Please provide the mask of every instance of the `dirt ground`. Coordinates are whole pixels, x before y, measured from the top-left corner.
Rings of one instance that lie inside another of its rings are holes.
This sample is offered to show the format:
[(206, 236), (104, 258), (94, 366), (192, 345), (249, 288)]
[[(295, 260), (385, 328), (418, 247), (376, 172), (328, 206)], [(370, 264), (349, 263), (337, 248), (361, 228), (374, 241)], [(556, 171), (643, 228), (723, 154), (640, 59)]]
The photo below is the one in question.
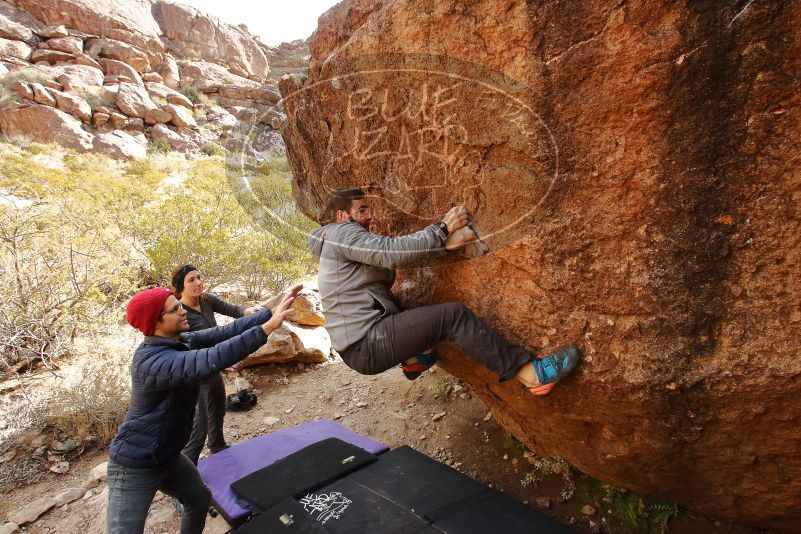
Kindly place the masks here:
[[(468, 388), (446, 373), (435, 368), (414, 381), (406, 381), (398, 368), (376, 376), (360, 376), (338, 360), (329, 363), (312, 365), (273, 365), (246, 369), (238, 374), (251, 383), (259, 398), (257, 406), (249, 412), (226, 414), (226, 438), (233, 443), (319, 418), (330, 418), (353, 430), (394, 447), (409, 445), (533, 506), (582, 532), (648, 532), (647, 526), (635, 531), (617, 524), (610, 511), (612, 499), (590, 490), (601, 485), (575, 471), (570, 477), (577, 487), (574, 498), (560, 503), (560, 494), (566, 483), (560, 475), (547, 476), (536, 486), (523, 487), (520, 480), (532, 470), (531, 455), (496, 423), (483, 404)], [(55, 508), (21, 530), (33, 534), (70, 533), (94, 534), (103, 532), (105, 521), (105, 483), (101, 483), (83, 498), (60, 508)], [(63, 475), (48, 473), (38, 482), (0, 494), (0, 518), (42, 497), (69, 487), (80, 486), (94, 466), (106, 460), (106, 451), (95, 451), (73, 461), (69, 472)], [(732, 525), (679, 510), (678, 517), (669, 520), (667, 532), (678, 534), (755, 534), (761, 531)], [(147, 534), (177, 533), (179, 520), (170, 500), (159, 494), (151, 510), (146, 529)], [(207, 522), (206, 533), (219, 534), (228, 531), (224, 521), (218, 517)], [(237, 373), (226, 373), (226, 384), (232, 389)], [(593, 505), (595, 513), (589, 516), (580, 511), (587, 504)]]

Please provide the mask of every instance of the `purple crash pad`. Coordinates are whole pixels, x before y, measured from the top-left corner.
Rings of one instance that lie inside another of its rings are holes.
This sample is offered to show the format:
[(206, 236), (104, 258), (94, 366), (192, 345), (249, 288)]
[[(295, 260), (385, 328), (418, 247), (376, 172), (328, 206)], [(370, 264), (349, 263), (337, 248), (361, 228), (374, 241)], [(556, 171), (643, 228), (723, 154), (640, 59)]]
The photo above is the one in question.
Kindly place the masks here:
[(373, 454), (379, 454), (390, 450), (387, 446), (358, 434), (328, 419), (321, 419), (294, 427), (285, 429), (251, 439), (233, 446), (200, 461), (198, 467), (201, 476), (211, 492), (214, 506), (231, 525), (236, 526), (250, 514), (251, 510), (240, 505), (244, 504), (229, 487), (232, 483), (258, 470), (323, 439), (335, 437), (357, 446)]

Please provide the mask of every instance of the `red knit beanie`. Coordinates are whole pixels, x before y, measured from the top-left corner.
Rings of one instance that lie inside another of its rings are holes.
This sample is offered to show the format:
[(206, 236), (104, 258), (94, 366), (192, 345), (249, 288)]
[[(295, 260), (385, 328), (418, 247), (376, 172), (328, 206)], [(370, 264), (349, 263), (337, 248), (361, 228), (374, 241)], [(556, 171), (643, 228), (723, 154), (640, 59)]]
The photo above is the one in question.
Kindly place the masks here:
[(127, 305), (126, 310), (126, 318), (130, 325), (138, 329), (146, 336), (151, 336), (153, 334), (164, 304), (172, 293), (169, 289), (162, 287), (158, 287), (140, 292), (133, 296)]

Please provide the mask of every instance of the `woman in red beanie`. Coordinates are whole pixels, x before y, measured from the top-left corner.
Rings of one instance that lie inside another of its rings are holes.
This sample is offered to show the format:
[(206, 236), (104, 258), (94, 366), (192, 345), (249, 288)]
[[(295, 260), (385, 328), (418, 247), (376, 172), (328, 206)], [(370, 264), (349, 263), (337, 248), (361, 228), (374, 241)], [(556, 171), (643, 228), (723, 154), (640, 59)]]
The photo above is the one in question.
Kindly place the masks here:
[[(215, 313), (234, 318), (246, 316), (261, 310), (262, 306), (245, 307), (232, 304), (211, 293), (206, 293), (201, 273), (192, 264), (183, 264), (176, 267), (171, 274), (171, 284), (176, 295), (180, 300), (187, 314), (187, 318), (192, 332), (217, 326)], [(205, 442), (212, 454), (228, 448), (223, 433), (226, 395), (222, 374), (218, 372), (199, 380), (199, 393), (197, 410), (191, 435), (183, 452), (196, 466)]]
[(281, 325), (302, 285), (290, 288), (274, 311), (263, 310), (225, 325), (190, 333), (186, 313), (181, 302), (167, 288), (156, 288), (137, 293), (127, 305), (126, 316), (129, 323), (146, 335), (143, 343), (135, 351), (131, 367), (131, 400), (127, 413), (110, 447), (107, 472), (108, 498), (106, 533), (111, 534), (142, 534), (151, 501), (158, 489), (183, 503), (180, 534), (202, 534), (211, 497), (194, 464), (181, 453), (189, 438), (198, 395), (197, 381), (241, 360), (266, 342), (269, 334)]

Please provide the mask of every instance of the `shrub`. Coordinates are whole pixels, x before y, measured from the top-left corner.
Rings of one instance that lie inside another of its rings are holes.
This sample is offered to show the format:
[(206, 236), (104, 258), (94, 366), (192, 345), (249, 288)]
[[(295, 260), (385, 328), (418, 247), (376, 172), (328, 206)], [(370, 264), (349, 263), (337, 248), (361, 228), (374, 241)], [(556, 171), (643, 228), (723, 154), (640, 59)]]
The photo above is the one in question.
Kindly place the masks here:
[(125, 415), (130, 397), (130, 374), (127, 366), (101, 359), (93, 359), (83, 369), (83, 373), (77, 383), (62, 385), (44, 403), (45, 420), (54, 428), (65, 435), (72, 437), (83, 443), (92, 442), (101, 447), (107, 445), (114, 436)]
[(22, 81), (40, 83), (44, 82), (50, 79), (49, 77), (32, 67), (28, 67), (13, 70), (0, 78), (0, 102), (6, 102), (16, 98), (16, 93), (10, 87), (17, 81)]
[(49, 154), (55, 152), (61, 149), (60, 145), (52, 143), (46, 144), (31, 142), (22, 148), (28, 153), (34, 155)]
[(162, 154), (166, 154), (170, 152), (172, 148), (168, 141), (163, 139), (149, 141), (147, 149), (148, 154), (153, 154), (157, 153)]
[(71, 339), (82, 329), (104, 328), (103, 320), (110, 321), (113, 315), (105, 313), (136, 286), (138, 267), (130, 258), (130, 240), (121, 239), (121, 231), (115, 221), (140, 206), (145, 190), (139, 185), (108, 174), (106, 165), (92, 165), (93, 158), (78, 157), (65, 159), (63, 168), (54, 168), (40, 164), (29, 157), (6, 155), (0, 158), (0, 259), (0, 336), (2, 368), (19, 370), (41, 361), (46, 365), (67, 352)]
[[(220, 158), (195, 161), (188, 172), (188, 180), (170, 190), (169, 196), (153, 206), (154, 215), (131, 229), (150, 263), (150, 272), (154, 279), (167, 281), (168, 273), (176, 264), (190, 262), (198, 266), (205, 275), (207, 290), (221, 284), (231, 284), (242, 289), (248, 299), (257, 299), (284, 289), (286, 285), (310, 273), (313, 268), (309, 252), (286, 242), (255, 222), (239, 202), (226, 180), (224, 162)], [(281, 205), (293, 203), (289, 189), (282, 189), (279, 197), (273, 200)]]
[[(254, 169), (228, 169), (227, 176), (231, 187), (243, 207), (264, 230), (300, 253), (306, 253), (308, 235), (317, 225), (299, 211), (292, 196), (291, 181), (292, 175), (285, 157), (274, 157), (259, 165)], [(243, 179), (247, 177), (247, 187), (242, 187)]]
[(82, 92), (81, 95), (93, 110), (101, 106), (109, 108), (113, 108), (113, 100), (105, 93), (101, 93), (102, 88), (98, 88), (92, 87)]
[(559, 475), (562, 477), (564, 484), (560, 494), (561, 500), (569, 500), (573, 495), (575, 491), (575, 484), (573, 480), (571, 467), (562, 457), (553, 457), (551, 458), (538, 458), (532, 464), (535, 470), (526, 474), (521, 481), (521, 485), (525, 487), (530, 486), (536, 486), (542, 481), (545, 476), (554, 475)]
[(670, 504), (652, 499), (645, 498), (621, 488), (592, 479), (579, 488), (579, 497), (582, 502), (592, 503), (603, 500), (606, 513), (606, 531), (624, 534), (664, 534), (667, 530), (668, 521), (679, 513), (675, 504)]
[(192, 86), (184, 88), (179, 91), (190, 100), (193, 104), (197, 104), (201, 103), (201, 96), (202, 94), (197, 87), (190, 87)]
[(448, 400), (449, 396), (453, 389), (454, 384), (446, 380), (441, 380), (435, 385), (430, 387), (431, 394), (435, 399), (443, 401)]
[(208, 144), (201, 148), (201, 153), (208, 156), (225, 156), (225, 150), (221, 145), (213, 144)]
[[(0, 295), (0, 372), (26, 370), (39, 361), (49, 366), (54, 360), (68, 353), (77, 334), (102, 331), (120, 320), (121, 303), (144, 284), (167, 281), (169, 270), (179, 262), (194, 262), (205, 272), (208, 288), (227, 283), (251, 301), (276, 292), (313, 271), (311, 256), (295, 234), (281, 234), (256, 222), (239, 202), (226, 179), (224, 161), (218, 158), (188, 161), (177, 153), (155, 154), (147, 159), (121, 163), (96, 154), (68, 155), (54, 165), (52, 160), (64, 154), (49, 151), (48, 145), (31, 144), (25, 149), (0, 151)], [(300, 225), (311, 223), (295, 211), (288, 175), (261, 176), (253, 183), (269, 192), (271, 206)], [(33, 155), (47, 152), (48, 159)]]

